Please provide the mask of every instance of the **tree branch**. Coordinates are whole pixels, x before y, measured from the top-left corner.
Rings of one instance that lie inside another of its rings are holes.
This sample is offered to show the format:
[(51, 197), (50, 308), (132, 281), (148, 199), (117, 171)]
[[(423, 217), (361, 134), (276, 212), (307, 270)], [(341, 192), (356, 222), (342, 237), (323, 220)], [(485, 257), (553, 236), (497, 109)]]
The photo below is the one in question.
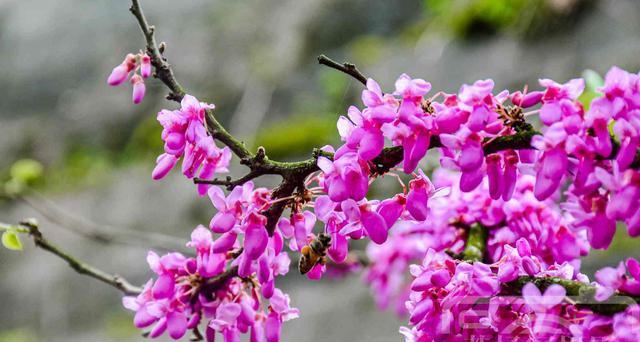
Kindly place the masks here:
[[(276, 174), (282, 176), (283, 180), (280, 185), (272, 191), (272, 200), (290, 196), (297, 190), (304, 192), (304, 179), (312, 173), (319, 170), (316, 164), (319, 156), (333, 157), (328, 153), (315, 150), (312, 158), (297, 162), (283, 162), (273, 161), (268, 158), (263, 148), (259, 148), (255, 155), (247, 149), (243, 142), (231, 135), (216, 119), (211, 110), (206, 110), (206, 126), (210, 135), (228, 147), (241, 159), (241, 163), (249, 167), (251, 171), (246, 175), (236, 180), (209, 180), (195, 179), (196, 183), (223, 185), (229, 189), (255, 178), (268, 174)], [(149, 26), (141, 8), (138, 0), (132, 0), (131, 12), (137, 19), (146, 41), (146, 48), (151, 57), (151, 61), (156, 71), (155, 75), (172, 91), (167, 98), (179, 102), (187, 92), (176, 80), (169, 64), (163, 56), (156, 43), (153, 26)], [(541, 133), (528, 128), (513, 135), (487, 139), (484, 146), (485, 155), (509, 149), (531, 149), (531, 138), (535, 135)], [(403, 160), (403, 151), (402, 146), (385, 148), (380, 155), (372, 161), (372, 174), (383, 174)], [(321, 54), (318, 58), (319, 63), (340, 71), (355, 78), (361, 83), (366, 85), (367, 77), (360, 72), (354, 64), (336, 62)], [(278, 202), (262, 213), (267, 217), (267, 229), (269, 234), (273, 234), (277, 220), (287, 206), (287, 202)], [(434, 136), (431, 140), (430, 148), (442, 147), (438, 137)], [(640, 169), (640, 152), (632, 166)]]
[(167, 251), (179, 251), (187, 254), (192, 252), (185, 248), (184, 240), (180, 239), (176, 237), (150, 231), (142, 231), (135, 229), (128, 229), (107, 225), (100, 224), (83, 218), (77, 217), (69, 213), (58, 207), (50, 200), (31, 188), (27, 188), (27, 195), (21, 194), (16, 195), (14, 198), (22, 201), (39, 213), (49, 222), (63, 228), (100, 243), (115, 243), (127, 245), (146, 246)]
[(319, 64), (327, 66), (334, 69), (338, 70), (351, 76), (360, 82), (365, 86), (367, 82), (367, 77), (362, 74), (357, 68), (354, 64), (346, 62), (341, 64), (335, 61), (324, 55), (320, 55), (317, 57)]
[(264, 173), (253, 172), (253, 171), (240, 178), (234, 180), (229, 176), (226, 177), (226, 179), (220, 179), (216, 178), (212, 179), (203, 179), (197, 177), (193, 179), (194, 184), (204, 184), (225, 186), (229, 191), (236, 187), (262, 175)]
[(154, 34), (155, 28), (149, 25), (138, 0), (132, 0), (132, 5), (130, 8), (131, 13), (135, 16), (144, 35), (147, 43), (146, 48), (147, 52), (151, 58), (151, 62), (155, 69), (154, 77), (158, 78), (172, 91), (167, 97), (168, 100), (180, 101), (186, 93), (184, 89), (175, 78), (169, 64), (163, 56), (157, 46)]
[(126, 295), (136, 295), (141, 293), (142, 289), (129, 283), (127, 280), (117, 275), (113, 275), (105, 272), (93, 266), (79, 260), (57, 246), (49, 242), (43, 235), (39, 229), (37, 222), (32, 219), (20, 222), (20, 226), (14, 227), (18, 232), (27, 233), (29, 234), (37, 247), (53, 254), (59, 257), (68, 263), (70, 267), (80, 274), (86, 275), (96, 279), (114, 287), (122, 292)]

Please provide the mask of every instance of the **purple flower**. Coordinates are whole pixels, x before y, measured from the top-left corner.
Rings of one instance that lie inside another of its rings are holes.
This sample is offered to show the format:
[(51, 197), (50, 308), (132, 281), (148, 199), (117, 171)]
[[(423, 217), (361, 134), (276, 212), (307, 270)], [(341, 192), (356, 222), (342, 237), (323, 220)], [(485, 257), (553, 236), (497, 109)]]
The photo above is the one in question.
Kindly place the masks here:
[(364, 198), (368, 189), (369, 166), (365, 162), (358, 158), (356, 153), (343, 146), (334, 155), (334, 160), (332, 161), (325, 157), (318, 157), (318, 166), (324, 173), (324, 187), (326, 192), (333, 202), (340, 202), (349, 199), (349, 198), (358, 201)]
[[(570, 118), (580, 114), (581, 108), (575, 101), (584, 90), (585, 84), (583, 79), (573, 79), (564, 84), (560, 84), (548, 79), (540, 79), (539, 84), (546, 88), (542, 100), (543, 105), (540, 110), (540, 119), (545, 125), (550, 126), (557, 122), (561, 122), (563, 118)], [(574, 131), (571, 126), (568, 131)], [(572, 122), (571, 119), (565, 122)]]
[(536, 164), (537, 174), (535, 188), (534, 192), (537, 199), (544, 200), (554, 194), (560, 185), (568, 166), (568, 156), (564, 148), (564, 142), (566, 138), (566, 133), (560, 124), (553, 124), (545, 133), (543, 137), (538, 136), (534, 136), (531, 143), (537, 149), (542, 152)]

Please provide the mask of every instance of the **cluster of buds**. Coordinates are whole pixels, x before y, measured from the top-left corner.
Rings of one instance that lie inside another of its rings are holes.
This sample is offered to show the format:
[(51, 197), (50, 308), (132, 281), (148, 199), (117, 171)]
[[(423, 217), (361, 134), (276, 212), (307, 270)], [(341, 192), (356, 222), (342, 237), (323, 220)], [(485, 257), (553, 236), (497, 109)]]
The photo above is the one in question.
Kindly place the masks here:
[[(140, 103), (144, 97), (146, 89), (143, 80), (151, 75), (151, 58), (145, 53), (141, 52), (135, 55), (130, 53), (126, 56), (122, 63), (114, 68), (108, 78), (107, 83), (111, 86), (117, 86), (124, 83), (128, 78), (133, 87), (132, 96), (132, 100), (134, 104)], [(138, 75), (138, 69), (140, 73)]]

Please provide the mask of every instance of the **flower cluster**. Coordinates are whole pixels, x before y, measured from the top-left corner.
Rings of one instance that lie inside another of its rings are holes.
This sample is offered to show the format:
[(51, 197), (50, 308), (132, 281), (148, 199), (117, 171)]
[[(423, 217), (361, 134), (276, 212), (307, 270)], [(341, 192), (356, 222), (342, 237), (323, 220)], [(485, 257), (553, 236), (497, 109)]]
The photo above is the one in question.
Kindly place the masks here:
[[(272, 248), (272, 259), (267, 261), (266, 269), (260, 269), (257, 281), (251, 277), (234, 277), (233, 270), (239, 266), (218, 244), (219, 239), (214, 241), (211, 232), (203, 226), (198, 226), (192, 233), (191, 240), (187, 245), (195, 249), (197, 256), (188, 258), (178, 253), (170, 253), (161, 257), (150, 251), (147, 260), (151, 268), (157, 275), (157, 279), (149, 281), (145, 286), (142, 293), (136, 297), (124, 297), (123, 302), (125, 307), (136, 312), (134, 320), (135, 326), (139, 328), (150, 328), (149, 336), (153, 338), (161, 335), (166, 331), (172, 339), (179, 339), (190, 329), (196, 329), (202, 322), (206, 322), (206, 337), (213, 342), (215, 333), (222, 334), (224, 341), (240, 341), (240, 333), (250, 333), (251, 341), (279, 341), (282, 322), (298, 317), (298, 310), (290, 307), (288, 295), (276, 288), (260, 285), (265, 278), (288, 271), (289, 258), (285, 253), (276, 253)], [(268, 298), (269, 304), (265, 305), (263, 298)]]
[[(158, 113), (157, 119), (163, 127), (162, 136), (165, 152), (158, 157), (152, 175), (153, 179), (160, 179), (167, 175), (181, 157), (183, 158), (182, 171), (187, 178), (192, 178), (197, 175), (202, 178), (211, 178), (215, 173), (228, 172), (227, 168), (231, 157), (231, 153), (228, 147), (221, 148), (217, 147), (214, 141), (207, 133), (205, 125), (205, 111), (216, 106), (199, 102), (195, 97), (186, 94), (181, 102), (181, 108), (177, 110), (163, 110)], [(198, 184), (198, 191), (200, 195), (204, 195), (210, 186), (206, 184)]]
[[(572, 175), (574, 180), (568, 190), (569, 199), (565, 206), (575, 219), (568, 223), (574, 230), (587, 230), (591, 247), (604, 249), (610, 244), (617, 220), (626, 222), (631, 236), (640, 235), (640, 210), (631, 204), (640, 201), (640, 172), (635, 170), (640, 134), (640, 76), (612, 67), (601, 90), (602, 96), (594, 99), (587, 111), (578, 99), (584, 88), (583, 79), (574, 79), (563, 85), (547, 79), (540, 80), (543, 91), (510, 93), (506, 90), (495, 94), (493, 80), (482, 80), (469, 85), (463, 85), (457, 94), (438, 93), (430, 98), (424, 97), (432, 87), (428, 82), (402, 75), (397, 79), (394, 93), (384, 94), (376, 82), (369, 78), (361, 97), (366, 107), (361, 111), (353, 106), (349, 108), (347, 117), (341, 117), (338, 122), (338, 130), (344, 143), (335, 153), (332, 161), (325, 157), (318, 158), (318, 164), (324, 175), (323, 188), (331, 200), (338, 203), (351, 200), (361, 203), (367, 193), (369, 177), (380, 172), (378, 157), (385, 146), (385, 139), (403, 148), (403, 171), (412, 174), (430, 147), (440, 147), (440, 165), (460, 172), (459, 188), (467, 193), (477, 188), (487, 179), (490, 199), (508, 201), (514, 194), (520, 173), (536, 175), (532, 194), (542, 202), (557, 193), (563, 182)], [(496, 151), (486, 148), (499, 138), (531, 139), (530, 145), (500, 148)], [(537, 113), (545, 127), (540, 136), (524, 121), (525, 117)], [(523, 110), (538, 105), (539, 109), (524, 114)], [(414, 210), (417, 220), (424, 221), (423, 215)], [(436, 136), (438, 145), (430, 145)], [(385, 165), (384, 172), (395, 165)], [(427, 206), (425, 197), (419, 202)], [(442, 95), (443, 101), (435, 101)]]
[[(111, 86), (117, 86), (124, 83), (128, 78), (133, 87), (132, 96), (132, 100), (134, 104), (138, 104), (144, 99), (146, 88), (143, 80), (147, 78), (151, 75), (151, 58), (145, 53), (139, 53), (135, 55), (130, 53), (125, 58), (122, 63), (114, 68), (108, 78), (107, 83)], [(140, 72), (138, 75), (138, 69)]]
[(640, 173), (630, 167), (634, 165), (640, 138), (640, 77), (615, 67), (606, 74), (604, 86), (598, 90), (603, 94), (593, 100), (586, 111), (577, 99), (584, 89), (584, 80), (575, 79), (561, 85), (550, 80), (542, 80), (540, 85), (547, 87), (541, 100), (540, 119), (546, 127), (544, 135), (534, 137), (532, 144), (540, 153), (535, 165), (537, 175), (535, 193), (537, 198), (544, 199), (553, 195), (569, 173), (574, 175), (569, 191), (570, 200), (567, 206), (576, 219), (571, 224), (577, 228), (586, 228), (589, 233), (589, 240), (593, 248), (608, 248), (615, 232), (616, 220), (625, 221), (631, 236), (640, 235), (640, 210), (632, 204), (640, 201)]
[(407, 303), (407, 308), (410, 314), (409, 321), (413, 327), (400, 329), (407, 341), (425, 341), (446, 338), (497, 340), (503, 339), (528, 340), (555, 340), (571, 335), (568, 324), (563, 324), (585, 313), (575, 310), (564, 309), (566, 292), (561, 285), (550, 285), (543, 293), (532, 283), (525, 284), (522, 289), (522, 296), (505, 296), (503, 292), (518, 282), (519, 277), (535, 276), (541, 278), (552, 277), (583, 282), (587, 282), (586, 276), (580, 274), (568, 263), (550, 265), (546, 267), (542, 261), (531, 253), (531, 247), (525, 239), (521, 239), (516, 242), (517, 248), (505, 245), (505, 255), (492, 265), (479, 262), (470, 263), (453, 259), (432, 249), (428, 251), (421, 265), (411, 265), (411, 273), (415, 278), (412, 283), (410, 299)]
[(611, 317), (600, 315), (585, 315), (579, 323), (569, 326), (574, 340), (583, 341), (628, 342), (638, 341), (640, 338), (640, 329), (637, 328), (640, 323), (640, 305), (631, 305), (626, 310)]
[[(580, 265), (579, 258), (590, 251), (585, 232), (575, 232), (570, 229), (558, 206), (548, 201), (538, 201), (533, 194), (534, 177), (526, 175), (518, 175), (517, 188), (510, 201), (492, 200), (488, 190), (490, 185), (486, 181), (473, 191), (465, 193), (459, 190), (459, 178), (453, 173), (441, 170), (434, 174), (433, 181), (435, 186), (451, 189), (447, 196), (435, 197), (429, 203), (429, 221), (419, 222), (413, 220), (406, 213), (390, 231), (389, 239), (384, 245), (368, 244), (367, 254), (372, 263), (365, 274), (365, 280), (371, 287), (373, 295), (380, 307), (385, 308), (394, 300), (399, 312), (404, 311), (404, 299), (408, 294), (409, 287), (405, 276), (408, 265), (423, 259), (427, 250), (431, 248), (439, 252), (447, 251), (451, 254), (460, 254), (464, 249), (467, 232), (471, 226), (479, 225), (488, 230), (486, 258), (491, 262), (496, 262), (505, 256), (508, 250), (516, 246), (518, 239), (521, 245), (526, 246), (527, 254), (535, 256), (536, 262), (531, 261), (529, 256), (524, 257), (526, 265), (531, 268), (547, 267), (557, 263), (570, 263), (577, 271)], [(515, 268), (506, 268), (502, 271), (513, 277), (517, 275)]]
[[(577, 284), (589, 284), (588, 278), (568, 263), (548, 265), (532, 253), (532, 249), (527, 240), (521, 238), (515, 243), (516, 249), (506, 244), (504, 256), (492, 264), (454, 260), (445, 254), (429, 249), (421, 265), (411, 265), (411, 273), (415, 278), (411, 285), (411, 294), (407, 306), (411, 328), (403, 327), (400, 331), (408, 341), (427, 341), (449, 338), (497, 340), (528, 340), (635, 341), (640, 335), (640, 330), (636, 325), (640, 320), (640, 305), (630, 305), (626, 310), (610, 316), (595, 313), (585, 306), (576, 306), (574, 301), (568, 297), (564, 287), (555, 283), (565, 279)], [(604, 300), (615, 291), (628, 295), (640, 295), (640, 265), (636, 259), (629, 259), (626, 264), (632, 278), (626, 277), (622, 263), (617, 269), (607, 268), (595, 273), (598, 284), (595, 299)], [(536, 276), (538, 280), (553, 279), (543, 293), (534, 283), (528, 282), (522, 286), (522, 296), (513, 296), (513, 288), (529, 280)]]
[[(438, 93), (428, 97), (432, 84), (401, 74), (392, 93), (384, 93), (376, 81), (369, 79), (362, 94), (363, 110), (352, 105), (336, 125), (343, 142), (337, 149), (326, 145), (316, 158), (319, 171), (296, 183), (293, 195), (276, 198), (268, 188), (256, 188), (250, 180), (225, 193), (220, 187), (198, 183), (198, 194), (208, 196), (216, 210), (208, 228), (197, 226), (188, 245), (196, 250), (194, 258), (173, 252), (161, 257), (150, 251), (148, 261), (157, 278), (148, 282), (139, 296), (124, 298), (124, 305), (135, 312), (134, 324), (139, 328), (150, 328), (151, 338), (166, 332), (175, 340), (205, 323), (208, 340), (220, 333), (225, 341), (238, 341), (242, 333), (250, 333), (250, 341), (279, 342), (282, 323), (298, 316), (298, 310), (290, 307), (289, 297), (276, 287), (276, 277), (285, 275), (291, 266), (287, 249), (300, 255), (299, 271), (310, 279), (320, 279), (327, 270), (326, 257), (335, 264), (350, 263), (349, 240), (370, 239), (366, 252), (369, 264), (363, 276), (381, 309), (394, 305), (399, 313), (408, 315), (411, 327), (400, 328), (407, 341), (453, 340), (551, 340), (597, 338), (605, 340), (637, 340), (640, 309), (634, 305), (612, 316), (602, 316), (567, 299), (565, 287), (543, 283), (548, 278), (591, 286), (586, 276), (580, 273), (580, 258), (592, 248), (606, 248), (611, 242), (617, 221), (625, 222), (631, 236), (640, 235), (640, 177), (637, 155), (640, 143), (640, 76), (615, 68), (608, 73), (600, 95), (589, 104), (580, 102), (585, 82), (579, 78), (563, 84), (540, 79), (541, 91), (495, 92), (493, 80), (482, 80), (462, 86), (457, 94)], [(217, 173), (226, 172), (232, 154), (229, 147), (219, 148), (207, 130), (207, 116), (214, 107), (185, 94), (179, 110), (163, 110), (158, 113), (164, 147), (151, 177), (163, 179), (182, 157), (182, 173), (188, 178), (210, 179)], [(640, 262), (632, 258), (617, 268), (607, 268), (596, 273), (596, 299), (603, 300), (615, 293), (640, 296)], [(152, 72), (147, 54), (129, 55), (112, 73), (107, 83), (118, 86), (131, 76), (136, 104), (144, 97), (144, 79)], [(399, 180), (401, 190), (386, 198), (368, 199), (370, 185), (382, 176)], [(442, 169), (435, 171), (431, 180), (419, 166), (430, 148), (438, 148)], [(281, 201), (290, 212), (267, 230), (267, 210)], [(524, 119), (537, 113), (544, 128), (539, 133)], [(472, 233), (479, 230), (485, 233), (480, 251), (473, 243)], [(384, 154), (387, 141), (395, 153), (401, 151), (399, 158)], [(320, 232), (314, 231), (317, 223), (323, 226)]]
[[(617, 291), (624, 294), (631, 295), (640, 296), (640, 262), (633, 258), (628, 258), (625, 263), (621, 262), (616, 268), (608, 267), (602, 269), (596, 272), (595, 277), (598, 285), (595, 298), (598, 300), (605, 300), (615, 293)], [(626, 275), (627, 270), (630, 276)]]
[(371, 262), (363, 275), (364, 282), (370, 286), (371, 293), (380, 309), (385, 309), (392, 306), (398, 315), (405, 316), (407, 312), (404, 304), (408, 299), (410, 291), (410, 284), (407, 279), (407, 272), (409, 265), (422, 259), (430, 247), (436, 250), (460, 250), (464, 243), (457, 231), (448, 226), (426, 223), (419, 223), (408, 221), (399, 221), (390, 231), (389, 241), (382, 245), (371, 243), (367, 246), (366, 255)]

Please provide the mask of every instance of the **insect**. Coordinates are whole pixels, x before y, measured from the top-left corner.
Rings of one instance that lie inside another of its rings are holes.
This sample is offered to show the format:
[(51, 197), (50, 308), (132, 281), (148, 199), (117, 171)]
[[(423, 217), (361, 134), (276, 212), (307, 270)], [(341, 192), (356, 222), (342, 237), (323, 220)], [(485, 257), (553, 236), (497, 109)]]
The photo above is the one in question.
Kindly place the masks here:
[(313, 267), (319, 263), (323, 265), (326, 261), (326, 253), (327, 249), (331, 246), (331, 237), (325, 233), (321, 233), (308, 245), (304, 246), (301, 251), (301, 258), (300, 256), (298, 267), (301, 274), (305, 274), (310, 271)]

